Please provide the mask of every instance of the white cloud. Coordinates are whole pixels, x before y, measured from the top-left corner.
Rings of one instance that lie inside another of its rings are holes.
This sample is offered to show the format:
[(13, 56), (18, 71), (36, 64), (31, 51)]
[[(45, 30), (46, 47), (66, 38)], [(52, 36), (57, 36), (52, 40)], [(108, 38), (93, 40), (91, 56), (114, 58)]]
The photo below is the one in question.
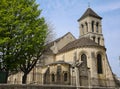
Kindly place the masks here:
[(106, 12), (115, 10), (120, 9), (120, 2), (110, 2), (112, 3), (108, 3), (102, 4), (102, 5), (97, 7), (97, 9), (103, 12)]

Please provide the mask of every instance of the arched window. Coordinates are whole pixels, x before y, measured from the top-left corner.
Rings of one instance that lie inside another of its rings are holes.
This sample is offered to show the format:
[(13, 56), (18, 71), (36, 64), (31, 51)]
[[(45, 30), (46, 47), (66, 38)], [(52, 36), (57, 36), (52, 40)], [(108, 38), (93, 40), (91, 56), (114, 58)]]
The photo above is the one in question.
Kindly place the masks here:
[(57, 81), (60, 81), (61, 79), (61, 66), (57, 66)]
[(68, 77), (68, 73), (64, 73), (64, 81), (67, 81)]
[(91, 26), (92, 24), (92, 32), (94, 32), (94, 22), (93, 20)]
[(98, 44), (100, 44), (100, 38), (98, 38)]
[(85, 25), (81, 24), (81, 27), (84, 28), (84, 26)]
[(102, 74), (103, 73), (102, 66), (102, 57), (99, 53), (97, 56), (97, 70), (98, 74)]
[(85, 25), (81, 24), (83, 35), (84, 33), (84, 26)]
[(14, 80), (14, 84), (16, 84), (17, 80), (16, 82), (16, 77)]
[(99, 28), (99, 23), (97, 21), (96, 26), (96, 30), (97, 34), (99, 31), (98, 32)]
[(55, 80), (55, 75), (53, 73), (51, 76), (52, 82), (56, 81)]
[(93, 41), (95, 41), (96, 37), (95, 39), (95, 35), (93, 38)]
[(88, 32), (88, 26), (87, 22), (85, 22), (86, 28), (86, 32)]
[(84, 54), (82, 54), (81, 56), (81, 60), (87, 67), (87, 56)]

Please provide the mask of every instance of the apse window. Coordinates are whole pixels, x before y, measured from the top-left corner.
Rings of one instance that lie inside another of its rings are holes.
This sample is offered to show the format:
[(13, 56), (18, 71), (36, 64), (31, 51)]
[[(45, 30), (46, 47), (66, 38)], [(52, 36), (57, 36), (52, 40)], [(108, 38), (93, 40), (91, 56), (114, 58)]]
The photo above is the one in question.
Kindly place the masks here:
[(56, 81), (55, 80), (55, 75), (54, 74), (50, 75), (52, 76), (52, 82)]
[(64, 81), (67, 81), (68, 74), (66, 73), (64, 73)]
[(98, 74), (102, 74), (103, 73), (102, 66), (102, 57), (99, 53), (97, 56), (97, 70)]

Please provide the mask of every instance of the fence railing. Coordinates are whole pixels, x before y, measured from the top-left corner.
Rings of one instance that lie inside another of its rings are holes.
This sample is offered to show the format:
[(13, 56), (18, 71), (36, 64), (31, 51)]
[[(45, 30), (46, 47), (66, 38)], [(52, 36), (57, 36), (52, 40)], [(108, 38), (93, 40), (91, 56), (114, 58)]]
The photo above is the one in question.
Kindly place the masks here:
[(28, 84), (0, 84), (0, 89), (120, 89), (120, 87), (99, 87), (95, 86), (97, 87), (89, 86), (78, 86), (78, 87), (70, 85), (34, 85), (30, 84), (32, 85)]
[[(81, 76), (80, 81), (80, 85), (83, 86), (96, 86), (109, 87), (116, 86), (115, 83), (115, 81), (114, 80), (100, 79), (90, 78), (92, 79), (82, 78)], [(48, 83), (45, 83), (39, 80), (40, 79), (36, 80), (27, 81), (27, 84), (40, 84), (38, 85), (43, 84), (54, 85), (52, 84), (57, 85), (68, 85), (72, 86), (70, 85), (75, 86), (76, 84), (75, 78), (72, 78), (72, 81), (67, 81), (63, 82), (65, 81), (61, 82), (60, 81), (58, 82), (56, 81), (52, 82), (52, 81)], [(16, 81), (9, 81), (6, 83), (11, 84), (22, 84), (22, 81), (14, 80)]]

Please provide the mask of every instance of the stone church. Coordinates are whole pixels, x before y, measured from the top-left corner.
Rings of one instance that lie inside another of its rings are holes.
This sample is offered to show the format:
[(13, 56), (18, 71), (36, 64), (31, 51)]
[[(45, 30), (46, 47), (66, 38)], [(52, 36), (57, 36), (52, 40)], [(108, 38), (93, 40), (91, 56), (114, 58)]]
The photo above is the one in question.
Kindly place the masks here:
[[(77, 39), (69, 32), (63, 36), (48, 44), (47, 43), (46, 53), (43, 55), (42, 60), (39, 61), (35, 67), (30, 73), (28, 76), (27, 81), (28, 84), (36, 83), (37, 84), (56, 84), (67, 85), (86, 86), (115, 86), (114, 74), (113, 76), (113, 74), (107, 57), (106, 50), (104, 43), (104, 37), (102, 33), (102, 17), (101, 17), (95, 12), (90, 8), (88, 8), (82, 16), (78, 19), (80, 35), (78, 39)], [(22, 73), (20, 72), (16, 74), (10, 76), (8, 82), (11, 83), (17, 83), (15, 84), (21, 83), (22, 79), (21, 80)]]

